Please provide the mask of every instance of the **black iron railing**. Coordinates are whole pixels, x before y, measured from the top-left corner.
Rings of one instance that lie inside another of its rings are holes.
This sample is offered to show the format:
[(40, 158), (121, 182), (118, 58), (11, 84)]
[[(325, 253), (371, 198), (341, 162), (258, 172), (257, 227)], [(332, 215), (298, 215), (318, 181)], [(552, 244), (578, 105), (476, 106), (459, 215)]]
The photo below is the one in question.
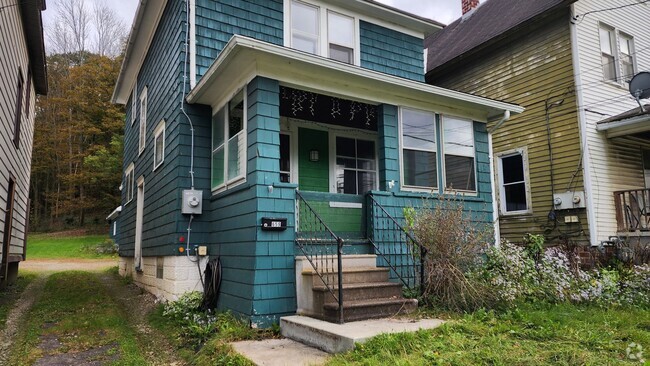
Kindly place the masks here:
[(616, 216), (618, 232), (646, 231), (650, 231), (650, 189), (635, 189), (637, 190), (616, 191), (614, 193)]
[(296, 235), (296, 243), (311, 265), (315, 272), (322, 281), (330, 293), (338, 303), (339, 323), (343, 324), (343, 291), (342, 264), (343, 240), (332, 231), (323, 221), (304, 198), (299, 191), (296, 191), (297, 201), (297, 211), (299, 220)]
[(376, 254), (380, 257), (379, 266), (388, 267), (394, 276), (400, 280), (408, 289), (413, 291), (417, 289), (421, 291), (424, 287), (424, 263), (427, 251), (417, 241), (372, 195), (368, 195), (368, 216), (370, 220), (367, 230), (367, 236), (370, 242), (374, 247)]

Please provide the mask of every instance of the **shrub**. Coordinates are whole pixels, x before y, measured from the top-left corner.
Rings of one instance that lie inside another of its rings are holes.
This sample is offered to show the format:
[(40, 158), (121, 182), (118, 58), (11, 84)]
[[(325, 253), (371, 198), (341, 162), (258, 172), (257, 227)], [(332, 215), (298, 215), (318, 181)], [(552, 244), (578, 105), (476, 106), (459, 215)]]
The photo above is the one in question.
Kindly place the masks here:
[(462, 202), (444, 199), (439, 201), (433, 209), (426, 207), (416, 212), (414, 218), (407, 215), (407, 222), (412, 223), (412, 230), (419, 243), (425, 247), (427, 251), (424, 263), (425, 281), (423, 291), (424, 301), (451, 310), (465, 311), (487, 306), (491, 299), (491, 291), (485, 287), (483, 282), (474, 281), (468, 274), (472, 272), (480, 262), (480, 255), (485, 249), (491, 237), (491, 231), (488, 225), (471, 221), (471, 213), (464, 213)]
[(83, 251), (94, 254), (101, 255), (114, 255), (118, 253), (118, 245), (111, 239), (105, 239), (104, 241), (99, 243), (93, 244), (87, 244), (83, 246)]

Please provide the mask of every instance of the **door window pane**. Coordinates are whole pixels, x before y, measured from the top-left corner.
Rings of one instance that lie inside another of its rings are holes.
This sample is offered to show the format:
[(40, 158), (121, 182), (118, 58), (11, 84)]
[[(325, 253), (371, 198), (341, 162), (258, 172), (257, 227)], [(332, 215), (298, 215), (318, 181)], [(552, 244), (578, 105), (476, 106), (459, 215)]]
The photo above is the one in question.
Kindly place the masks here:
[(336, 137), (336, 185), (338, 193), (355, 194), (363, 194), (370, 190), (376, 189), (376, 172), (375, 143), (372, 141), (341, 137)]

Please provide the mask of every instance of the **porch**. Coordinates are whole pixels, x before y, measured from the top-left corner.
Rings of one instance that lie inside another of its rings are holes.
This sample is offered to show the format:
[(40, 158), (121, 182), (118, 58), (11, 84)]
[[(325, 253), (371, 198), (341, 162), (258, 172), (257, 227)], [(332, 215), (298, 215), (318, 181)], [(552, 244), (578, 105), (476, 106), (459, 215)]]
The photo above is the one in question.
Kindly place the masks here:
[(617, 229), (618, 233), (641, 232), (647, 232), (650, 236), (650, 189), (644, 188), (629, 190), (617, 191), (613, 192), (615, 204)]

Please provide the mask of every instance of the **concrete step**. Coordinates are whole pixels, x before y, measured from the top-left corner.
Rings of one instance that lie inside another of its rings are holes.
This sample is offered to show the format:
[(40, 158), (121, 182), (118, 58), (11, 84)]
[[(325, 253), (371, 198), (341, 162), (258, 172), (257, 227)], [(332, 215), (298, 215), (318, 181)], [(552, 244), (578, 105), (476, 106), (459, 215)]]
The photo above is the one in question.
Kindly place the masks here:
[[(397, 298), (402, 297), (402, 284), (391, 282), (368, 282), (364, 283), (343, 284), (343, 300), (348, 301), (369, 300), (383, 298)], [(313, 286), (314, 301), (316, 305), (331, 303), (336, 303), (337, 301), (331, 294), (326, 286)], [(331, 287), (335, 295), (338, 294), (338, 284)]]
[(423, 329), (432, 329), (442, 324), (440, 319), (423, 319), (419, 320), (395, 318), (385, 319), (377, 319), (337, 324), (304, 316), (288, 316), (280, 319), (281, 334), (286, 337), (331, 353), (339, 353), (348, 351), (354, 348), (355, 343), (363, 343), (376, 335), (390, 333), (413, 332)]
[[(343, 317), (345, 322), (392, 317), (398, 315), (408, 314), (414, 312), (417, 308), (419, 302), (415, 299), (407, 299), (399, 297), (397, 298), (382, 298), (369, 300), (351, 301), (344, 301), (343, 306)], [(338, 307), (338, 303), (328, 303), (323, 305), (325, 320), (335, 322), (339, 321)]]
[[(373, 282), (388, 282), (389, 276), (389, 268), (365, 267), (357, 267), (355, 268), (344, 268), (343, 273), (343, 283), (346, 284)], [(313, 286), (322, 286), (323, 282), (314, 270), (304, 270), (302, 273), (303, 276), (311, 277)], [(329, 283), (338, 284), (338, 276), (336, 272), (326, 272), (321, 274)], [(306, 282), (310, 280), (305, 277)]]

